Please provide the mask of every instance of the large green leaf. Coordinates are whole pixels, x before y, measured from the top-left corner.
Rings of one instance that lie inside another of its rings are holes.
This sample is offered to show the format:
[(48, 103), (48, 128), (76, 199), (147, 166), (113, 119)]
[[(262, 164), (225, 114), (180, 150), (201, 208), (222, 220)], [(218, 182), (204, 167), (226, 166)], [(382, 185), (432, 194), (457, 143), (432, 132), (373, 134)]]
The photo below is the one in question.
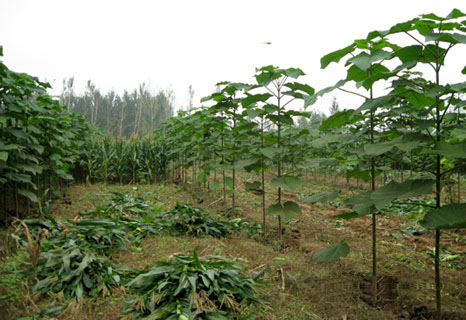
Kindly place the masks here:
[(24, 196), (30, 200), (30, 201), (34, 202), (38, 202), (38, 199), (36, 195), (32, 192), (25, 189), (18, 189), (18, 193)]
[(273, 159), (277, 153), (278, 153), (280, 149), (271, 147), (266, 147), (268, 148), (262, 148), (260, 151), (263, 155), (270, 159)]
[(466, 44), (466, 36), (462, 34), (456, 33), (433, 33), (425, 35), (425, 40), (428, 41), (435, 41), (446, 42), (450, 43), (455, 44), (461, 43)]
[(436, 145), (435, 149), (427, 150), (422, 151), (426, 153), (436, 154), (444, 156), (448, 158), (455, 158), (466, 159), (466, 143), (450, 144), (444, 141), (442, 141)]
[(279, 216), (286, 222), (290, 221), (293, 218), (302, 214), (302, 210), (301, 209), (297, 203), (290, 201), (288, 201), (283, 204), (278, 203), (273, 205), (269, 206), (268, 210), (268, 214), (274, 216)]
[(322, 193), (309, 196), (303, 197), (299, 200), (301, 201), (311, 203), (322, 202), (326, 202), (334, 200), (338, 196), (339, 192), (326, 192)]
[(459, 18), (464, 17), (466, 16), (466, 14), (459, 10), (460, 9), (455, 8), (445, 17), (448, 19), (455, 19)]
[(234, 163), (233, 167), (238, 169), (242, 169), (256, 163), (257, 161), (257, 159), (248, 159), (246, 160), (241, 160)]
[(8, 152), (4, 151), (0, 151), (0, 159), (1, 161), (5, 161), (5, 163), (8, 159)]
[[(365, 72), (366, 71), (374, 64), (372, 63), (385, 59), (389, 59), (392, 57), (392, 53), (390, 52), (379, 49), (371, 51), (371, 55), (363, 51), (354, 57), (350, 58), (347, 62), (348, 63), (352, 63), (358, 67), (360, 69)], [(374, 68), (373, 67), (372, 72), (374, 72)]]
[(292, 82), (294, 83), (287, 83), (284, 85), (294, 91), (301, 91), (311, 96), (314, 95), (315, 91), (312, 87), (306, 84), (302, 84), (297, 82)]
[(390, 204), (393, 200), (398, 199), (403, 199), (421, 195), (426, 194), (432, 193), (432, 187), (435, 183), (435, 181), (431, 179), (414, 179), (412, 180), (408, 180), (402, 183), (400, 183), (393, 181), (371, 193), (370, 197), (374, 204), (376, 208), (380, 210)]
[(394, 56), (397, 57), (404, 63), (412, 61), (420, 61), (418, 60), (422, 57), (423, 51), (423, 47), (420, 45), (411, 45), (413, 46), (409, 46), (401, 48), (394, 53)]
[(362, 111), (369, 110), (374, 111), (381, 107), (384, 107), (389, 105), (395, 100), (394, 96), (386, 95), (388, 96), (384, 96), (373, 99), (368, 99), (353, 113), (358, 114), (362, 112)]
[(326, 131), (333, 128), (339, 128), (347, 124), (351, 123), (352, 116), (354, 112), (354, 110), (350, 109), (339, 112), (336, 113), (325, 120), (324, 120), (319, 128), (320, 131)]
[(271, 185), (276, 188), (281, 188), (287, 191), (292, 192), (293, 192), (304, 185), (304, 182), (299, 179), (293, 176), (289, 176), (285, 175), (287, 176), (278, 177), (274, 178), (271, 182)]
[(364, 150), (367, 155), (372, 156), (377, 156), (385, 153), (389, 151), (394, 147), (393, 142), (389, 142), (387, 143), (369, 144), (365, 144), (364, 146)]
[(337, 260), (348, 255), (350, 251), (350, 247), (348, 245), (345, 241), (343, 241), (336, 244), (330, 246), (314, 255), (313, 258), (314, 261), (327, 263), (332, 262)]
[(301, 69), (297, 68), (289, 68), (284, 70), (284, 74), (288, 77), (295, 79), (296, 79), (301, 76), (304, 76), (305, 74)]
[(354, 211), (358, 213), (359, 216), (370, 215), (368, 214), (373, 214), (376, 212), (376, 208), (372, 199), (371, 198), (371, 192), (369, 191), (355, 196), (347, 200), (346, 201), (345, 203), (353, 208)]
[(339, 62), (341, 58), (342, 58), (355, 49), (355, 45), (354, 43), (344, 48), (330, 53), (321, 58), (321, 68), (324, 69), (332, 62)]
[(341, 87), (342, 86), (347, 82), (344, 78), (343, 80), (339, 80), (336, 84), (330, 87), (327, 87), (318, 91), (313, 97), (313, 102), (317, 101), (317, 98), (326, 94), (333, 91), (334, 90)]
[(249, 94), (244, 98), (241, 101), (243, 107), (246, 108), (258, 102), (263, 102), (268, 100), (271, 96), (271, 94), (267, 93), (265, 93), (263, 94), (249, 95)]
[(365, 71), (361, 69), (356, 65), (352, 65), (348, 70), (347, 72), (347, 76), (346, 80), (349, 81), (361, 82), (362, 81), (368, 78), (368, 73)]
[(451, 204), (435, 209), (431, 210), (425, 215), (423, 220), (420, 222), (423, 227), (430, 229), (441, 229), (462, 228), (466, 228), (466, 204), (462, 203), (463, 204)]
[(346, 177), (348, 178), (352, 178), (354, 177), (360, 179), (364, 181), (370, 181), (371, 179), (371, 172), (368, 170), (361, 170), (361, 169), (357, 167), (355, 168), (346, 172)]
[(466, 142), (466, 129), (464, 128), (456, 128), (451, 132), (449, 142), (455, 144), (455, 143), (459, 143)]

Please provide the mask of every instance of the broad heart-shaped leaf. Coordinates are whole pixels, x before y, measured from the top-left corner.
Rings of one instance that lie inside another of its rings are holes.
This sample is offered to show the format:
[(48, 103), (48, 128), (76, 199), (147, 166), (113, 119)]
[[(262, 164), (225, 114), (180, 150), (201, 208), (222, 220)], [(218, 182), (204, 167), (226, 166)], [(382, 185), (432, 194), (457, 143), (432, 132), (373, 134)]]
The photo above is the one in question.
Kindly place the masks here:
[(376, 156), (380, 155), (389, 151), (394, 147), (393, 142), (388, 142), (388, 143), (368, 144), (364, 145), (364, 150), (367, 155), (372, 156)]
[(324, 69), (332, 62), (339, 62), (341, 58), (342, 58), (354, 50), (356, 45), (354, 43), (344, 48), (330, 53), (321, 58), (321, 68)]
[(368, 110), (376, 111), (376, 109), (380, 107), (387, 106), (393, 102), (395, 98), (394, 96), (386, 95), (388, 96), (384, 96), (373, 99), (368, 99), (354, 112), (355, 116), (363, 111)]
[(356, 56), (351, 58), (346, 62), (348, 63), (352, 63), (358, 67), (360, 69), (365, 72), (374, 62), (379, 61), (383, 59), (387, 59), (392, 57), (392, 54), (393, 53), (379, 49), (377, 50), (372, 50), (374, 51), (370, 54), (369, 54), (363, 51)]
[(330, 246), (314, 255), (312, 259), (318, 262), (323, 262), (327, 263), (335, 261), (339, 259), (348, 255), (350, 251), (350, 247), (348, 245), (345, 241), (343, 241), (336, 244)]
[(242, 106), (245, 108), (249, 107), (249, 106), (254, 104), (258, 102), (263, 102), (268, 101), (266, 100), (272, 96), (272, 95), (268, 93), (263, 93), (265, 94), (257, 94), (253, 95), (247, 94), (247, 96), (245, 98), (241, 99)]
[(311, 146), (315, 148), (319, 148), (326, 147), (330, 144), (335, 143), (341, 144), (354, 142), (357, 138), (357, 136), (353, 134), (349, 133), (350, 134), (343, 134), (325, 135), (321, 137), (311, 141)]
[(466, 36), (462, 34), (456, 33), (433, 33), (425, 35), (425, 40), (428, 41), (437, 41), (446, 42), (454, 44), (461, 43), (466, 44)]
[(245, 182), (245, 187), (247, 191), (260, 191), (261, 189), (261, 182), (257, 181), (255, 181), (251, 183), (249, 182)]
[(391, 141), (375, 144), (368, 144), (364, 145), (364, 150), (367, 155), (372, 156), (377, 156), (387, 152), (391, 151), (394, 146), (401, 150), (405, 152), (409, 152), (415, 148), (420, 144), (422, 140), (422, 136), (420, 137), (413, 135), (407, 136), (399, 137)]
[(466, 203), (460, 204), (451, 204), (438, 208), (431, 210), (425, 215), (423, 220), (419, 223), (424, 227), (430, 229), (439, 229), (466, 228)]
[(279, 188), (281, 188), (287, 191), (292, 192), (301, 187), (304, 185), (304, 182), (297, 178), (298, 177), (284, 175), (286, 176), (278, 177), (274, 178), (271, 182), (272, 187)]
[(346, 173), (346, 177), (349, 178), (355, 177), (364, 181), (370, 181), (371, 179), (371, 174), (369, 170), (362, 170), (358, 168), (353, 168), (355, 169), (349, 170)]
[(380, 210), (390, 204), (393, 200), (397, 199), (401, 199), (408, 198), (420, 195), (432, 193), (432, 187), (435, 183), (435, 181), (431, 179), (414, 179), (412, 180), (408, 180), (402, 183), (398, 183), (393, 181), (371, 193), (370, 197), (374, 204), (376, 208)]
[(253, 119), (261, 115), (263, 112), (262, 110), (254, 109), (247, 109), (246, 112), (247, 116), (252, 119)]
[(449, 140), (450, 143), (459, 143), (466, 142), (466, 129), (464, 128), (457, 128), (453, 129), (450, 135), (451, 137)]
[(317, 98), (326, 94), (344, 85), (347, 82), (344, 78), (343, 80), (339, 80), (334, 86), (324, 88), (317, 92), (313, 97), (314, 98), (313, 100), (314, 102), (317, 101)]
[(464, 17), (466, 16), (466, 14), (459, 10), (460, 9), (455, 8), (445, 17), (448, 19), (455, 19), (459, 18)]
[(357, 195), (347, 200), (346, 201), (345, 203), (353, 208), (353, 209), (359, 216), (363, 216), (371, 214), (373, 214), (376, 212), (376, 208), (372, 199), (371, 198), (371, 191), (367, 191), (367, 192)]
[(18, 193), (24, 196), (30, 200), (30, 201), (34, 202), (38, 202), (38, 199), (36, 195), (32, 192), (25, 189), (18, 189)]
[(444, 141), (437, 143), (435, 149), (427, 150), (423, 150), (422, 154), (423, 153), (427, 153), (440, 155), (444, 156), (448, 158), (456, 158), (465, 159), (466, 157), (466, 143), (451, 144), (447, 143)]
[(351, 123), (352, 116), (354, 112), (354, 110), (350, 109), (339, 112), (336, 113), (325, 120), (324, 120), (319, 128), (320, 131), (326, 131), (333, 128), (339, 128), (347, 124)]
[(348, 81), (352, 81), (359, 82), (364, 80), (368, 77), (368, 73), (360, 68), (356, 65), (352, 65), (348, 70), (347, 72), (347, 76), (346, 80)]
[(418, 60), (422, 57), (423, 51), (423, 47), (420, 45), (411, 45), (413, 46), (409, 46), (401, 48), (394, 53), (394, 56), (397, 57), (404, 63), (412, 61), (420, 61)]
[(314, 95), (315, 91), (312, 87), (306, 84), (302, 84), (297, 82), (292, 82), (294, 83), (287, 83), (284, 85), (292, 90), (297, 91), (301, 91), (308, 94), (309, 95)]
[(257, 159), (248, 159), (246, 160), (242, 160), (235, 162), (234, 167), (234, 168), (241, 169), (251, 165), (257, 162)]
[(262, 148), (260, 151), (263, 155), (272, 160), (279, 151), (279, 149), (277, 148), (270, 147), (266, 148)]
[(0, 151), (0, 159), (1, 161), (5, 161), (5, 163), (8, 159), (8, 152), (4, 151)]
[(301, 76), (304, 76), (305, 74), (301, 69), (297, 68), (289, 68), (284, 70), (284, 74), (288, 77), (295, 79), (296, 79)]
[(279, 203), (269, 206), (268, 210), (268, 214), (273, 216), (277, 216), (278, 215), (286, 222), (290, 221), (293, 218), (302, 214), (302, 210), (301, 209), (297, 203), (290, 201), (286, 201), (283, 205)]
[(322, 193), (300, 198), (300, 201), (307, 202), (312, 204), (318, 202), (326, 202), (334, 200), (337, 196), (338, 196), (339, 192), (326, 192)]

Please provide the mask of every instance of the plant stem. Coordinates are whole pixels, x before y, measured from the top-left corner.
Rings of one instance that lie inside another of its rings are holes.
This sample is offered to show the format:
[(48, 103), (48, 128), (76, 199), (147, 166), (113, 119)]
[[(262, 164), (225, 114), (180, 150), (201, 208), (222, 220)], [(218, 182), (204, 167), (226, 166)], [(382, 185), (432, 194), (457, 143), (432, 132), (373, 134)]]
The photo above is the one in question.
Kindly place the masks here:
[[(377, 249), (376, 245), (377, 237), (377, 224), (376, 213), (373, 213), (372, 216), (372, 277), (371, 290), (372, 302), (375, 307), (377, 303)], [(375, 160), (372, 156), (370, 161), (371, 165), (371, 191), (375, 191), (376, 188), (375, 183)], [(374, 114), (372, 111), (370, 116), (371, 138), (371, 144), (375, 143), (374, 142)], [(372, 88), (371, 90), (371, 99), (372, 97)]]
[[(441, 319), (441, 289), (440, 266), (440, 237), (441, 233), (439, 229), (436, 229), (435, 250), (435, 274), (436, 296), (436, 306), (437, 310), (436, 315), (436, 319), (439, 320)], [(439, 208), (441, 207), (441, 179), (442, 175), (441, 168), (441, 156), (437, 154), (436, 159), (436, 207)], [(436, 141), (439, 142), (441, 141), (441, 125), (442, 119), (440, 113), (440, 100), (438, 96), (436, 98)], [(436, 70), (436, 84), (439, 85), (439, 79), (440, 65), (437, 58)]]
[[(280, 97), (280, 88), (277, 84), (277, 104), (278, 108), (277, 127), (277, 146), (279, 151), (278, 152), (278, 175), (277, 175), (279, 179), (281, 176), (281, 154), (280, 150), (281, 144), (281, 130), (280, 113), (281, 109), (280, 102), (281, 95)], [(280, 215), (278, 216), (279, 228), (278, 228), (280, 240), (282, 243), (282, 231), (281, 216)], [(281, 189), (279, 186), (278, 191), (278, 204), (282, 205), (281, 204)]]

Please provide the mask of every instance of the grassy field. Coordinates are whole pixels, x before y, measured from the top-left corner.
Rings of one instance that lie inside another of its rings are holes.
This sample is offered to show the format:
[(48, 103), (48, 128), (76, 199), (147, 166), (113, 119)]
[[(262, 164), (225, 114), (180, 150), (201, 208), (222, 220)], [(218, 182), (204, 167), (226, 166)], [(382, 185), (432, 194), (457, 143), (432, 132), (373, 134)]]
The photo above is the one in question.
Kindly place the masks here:
[[(380, 215), (378, 228), (379, 288), (379, 306), (373, 307), (370, 303), (370, 278), (371, 266), (370, 217), (348, 220), (331, 219), (333, 215), (348, 211), (338, 201), (324, 204), (311, 204), (300, 202), (304, 214), (286, 225), (282, 240), (277, 233), (277, 221), (268, 216), (268, 233), (264, 236), (259, 233), (235, 232), (225, 238), (182, 236), (154, 236), (145, 238), (139, 245), (133, 244), (111, 257), (112, 262), (136, 269), (150, 268), (156, 261), (167, 261), (177, 254), (191, 254), (195, 249), (200, 256), (219, 255), (230, 259), (256, 272), (263, 272), (266, 284), (258, 290), (260, 295), (270, 301), (270, 304), (251, 307), (246, 311), (260, 319), (430, 319), (435, 309), (435, 297), (432, 259), (434, 236), (428, 231), (421, 236), (413, 235), (411, 231), (418, 229), (416, 212)], [(205, 208), (226, 218), (241, 217), (252, 222), (262, 222), (261, 197), (244, 191), (237, 191), (237, 208), (233, 210), (226, 209), (220, 190), (208, 192), (189, 186), (167, 184), (126, 186), (96, 184), (92, 185), (74, 185), (67, 189), (61, 199), (52, 203), (51, 212), (55, 218), (80, 219), (79, 212), (93, 209), (107, 202), (111, 192), (133, 192), (150, 201), (162, 202), (166, 211), (181, 202)], [(27, 277), (21, 271), (30, 258), (24, 248), (18, 248), (8, 235), (13, 231), (3, 230), (2, 235), (2, 259), (0, 265), (0, 319), (11, 319), (29, 316), (42, 310), (63, 304), (63, 296), (59, 294), (40, 295), (30, 289), (36, 280)], [(441, 244), (446, 245), (442, 263), (444, 319), (466, 319), (466, 271), (465, 232), (444, 232)], [(53, 319), (131, 319), (121, 313), (128, 291), (124, 288), (117, 288), (104, 298), (87, 298), (81, 303), (73, 302), (63, 311), (48, 318)], [(330, 180), (320, 176), (310, 178), (305, 188), (299, 190), (301, 194), (340, 190), (349, 196), (357, 186), (348, 187), (345, 181)], [(313, 261), (312, 256), (325, 247), (344, 239), (351, 247), (350, 255), (329, 265)], [(300, 199), (294, 194), (285, 194), (285, 199)], [(241, 183), (248, 179), (243, 175)]]

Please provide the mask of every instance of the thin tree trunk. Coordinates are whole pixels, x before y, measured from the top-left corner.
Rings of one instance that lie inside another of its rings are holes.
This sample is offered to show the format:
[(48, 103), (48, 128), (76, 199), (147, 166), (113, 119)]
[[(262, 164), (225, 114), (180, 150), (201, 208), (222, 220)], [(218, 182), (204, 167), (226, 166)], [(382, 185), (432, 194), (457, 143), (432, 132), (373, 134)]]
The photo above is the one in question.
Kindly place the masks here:
[[(264, 160), (264, 156), (265, 155), (261, 154), (261, 176), (262, 196), (262, 201), (263, 221), (263, 233), (265, 236), (266, 230), (266, 210), (265, 183), (265, 175)], [(261, 121), (261, 149), (265, 148), (264, 147), (264, 119), (262, 116)]]

